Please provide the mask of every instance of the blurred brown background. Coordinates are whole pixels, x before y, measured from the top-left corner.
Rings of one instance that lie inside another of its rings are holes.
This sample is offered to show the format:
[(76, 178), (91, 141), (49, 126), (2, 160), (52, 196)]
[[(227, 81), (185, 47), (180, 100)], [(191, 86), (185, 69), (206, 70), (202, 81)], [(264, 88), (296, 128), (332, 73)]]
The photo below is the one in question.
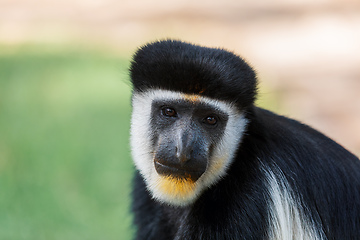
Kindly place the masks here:
[[(7, 46), (27, 44), (77, 45), (98, 48), (107, 48), (129, 57), (138, 46), (150, 41), (166, 38), (174, 38), (209, 46), (221, 47), (233, 51), (247, 59), (257, 69), (262, 88), (260, 103), (279, 113), (295, 118), (312, 126), (328, 135), (356, 154), (360, 155), (360, 1), (348, 0), (311, 1), (307, 0), (277, 1), (234, 1), (229, 0), (167, 1), (163, 0), (147, 1), (123, 0), (82, 0), (78, 1), (68, 0), (0, 0), (0, 44)], [(266, 103), (271, 99), (271, 104)]]

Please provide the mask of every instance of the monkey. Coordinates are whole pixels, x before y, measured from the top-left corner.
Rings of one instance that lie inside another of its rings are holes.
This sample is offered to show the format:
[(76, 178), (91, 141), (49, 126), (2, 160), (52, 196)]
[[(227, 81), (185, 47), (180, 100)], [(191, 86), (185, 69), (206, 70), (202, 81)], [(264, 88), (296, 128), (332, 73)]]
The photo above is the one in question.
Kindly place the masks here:
[(130, 138), (131, 151), (135, 169), (131, 208), (134, 215), (135, 239), (163, 240), (236, 239), (301, 240), (360, 239), (360, 162), (357, 157), (323, 134), (300, 122), (255, 106), (258, 82), (255, 71), (244, 59), (232, 52), (219, 48), (211, 48), (176, 40), (167, 39), (149, 43), (139, 48), (134, 54), (129, 71), (132, 85), (132, 108)]

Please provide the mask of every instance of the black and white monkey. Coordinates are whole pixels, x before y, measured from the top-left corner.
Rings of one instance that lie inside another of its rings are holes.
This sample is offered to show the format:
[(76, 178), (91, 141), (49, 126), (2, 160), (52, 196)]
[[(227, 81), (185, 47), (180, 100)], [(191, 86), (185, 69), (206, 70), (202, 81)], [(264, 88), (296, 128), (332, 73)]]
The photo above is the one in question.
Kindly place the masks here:
[(317, 240), (334, 239), (340, 240), (360, 239), (360, 160), (330, 139), (313, 129), (298, 122), (254, 106), (257, 87), (256, 75), (252, 69), (243, 59), (225, 50), (198, 46), (178, 41), (167, 40), (148, 44), (139, 49), (134, 56), (130, 70), (133, 87), (132, 104), (131, 141), (132, 155), (137, 170), (134, 184), (132, 209), (137, 230), (136, 239), (170, 240), (221, 239)]

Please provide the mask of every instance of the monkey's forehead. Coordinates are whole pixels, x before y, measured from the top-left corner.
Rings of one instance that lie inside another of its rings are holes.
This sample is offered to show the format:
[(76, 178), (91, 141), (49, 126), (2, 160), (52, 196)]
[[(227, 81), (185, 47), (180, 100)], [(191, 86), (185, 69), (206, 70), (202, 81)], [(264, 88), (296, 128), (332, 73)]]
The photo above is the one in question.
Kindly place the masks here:
[(229, 102), (234, 102), (241, 107), (245, 107), (250, 105), (254, 102), (256, 93), (256, 75), (252, 68), (240, 57), (230, 52), (220, 49), (202, 47), (178, 41), (167, 40), (153, 43), (146, 45), (138, 50), (135, 54), (130, 68), (131, 76), (131, 80), (135, 91), (145, 91), (149, 89), (162, 89), (209, 97), (215, 99), (220, 99)]
[(177, 101), (177, 102), (181, 101), (192, 102), (190, 103), (205, 105), (213, 108), (219, 111), (226, 113), (230, 115), (235, 115), (239, 114), (237, 107), (232, 103), (230, 103), (220, 100), (213, 99), (208, 97), (194, 94), (187, 94), (179, 92), (176, 92), (168, 90), (156, 89), (140, 92), (134, 92), (132, 98), (133, 105), (139, 105), (143, 107), (147, 106), (151, 106), (152, 103), (158, 101), (167, 101), (172, 102)]

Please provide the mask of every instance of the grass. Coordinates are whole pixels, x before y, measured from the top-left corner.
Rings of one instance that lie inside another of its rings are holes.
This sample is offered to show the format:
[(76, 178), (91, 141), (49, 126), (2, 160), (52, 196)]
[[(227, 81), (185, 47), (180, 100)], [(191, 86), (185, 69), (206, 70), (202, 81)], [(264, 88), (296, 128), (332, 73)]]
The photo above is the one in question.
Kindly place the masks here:
[(0, 240), (83, 239), (131, 239), (132, 233), (129, 209), (129, 196), (133, 168), (130, 157), (128, 141), (130, 110), (130, 89), (127, 83), (127, 70), (129, 61), (113, 54), (104, 52), (81, 50), (55, 49), (35, 47), (6, 48), (0, 45)]

